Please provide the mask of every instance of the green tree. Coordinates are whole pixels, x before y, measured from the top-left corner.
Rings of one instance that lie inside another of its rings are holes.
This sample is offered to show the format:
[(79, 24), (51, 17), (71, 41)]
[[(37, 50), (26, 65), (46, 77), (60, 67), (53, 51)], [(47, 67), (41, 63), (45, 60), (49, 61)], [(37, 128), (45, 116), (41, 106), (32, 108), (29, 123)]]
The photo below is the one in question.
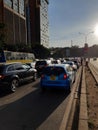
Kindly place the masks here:
[(36, 58), (43, 59), (50, 57), (50, 49), (46, 48), (42, 45), (38, 44), (37, 43), (34, 47), (33, 45), (32, 51), (33, 49), (33, 53), (34, 53)]

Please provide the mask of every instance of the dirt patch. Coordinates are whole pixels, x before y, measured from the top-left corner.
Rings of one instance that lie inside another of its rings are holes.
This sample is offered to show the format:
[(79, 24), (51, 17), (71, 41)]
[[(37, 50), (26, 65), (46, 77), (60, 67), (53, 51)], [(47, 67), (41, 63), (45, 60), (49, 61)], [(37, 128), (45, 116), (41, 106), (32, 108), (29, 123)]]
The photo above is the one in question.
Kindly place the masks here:
[(96, 83), (88, 68), (86, 68), (86, 76), (85, 74), (86, 78), (87, 92), (87, 100), (88, 114), (88, 122), (89, 130), (98, 130), (98, 86), (96, 86)]

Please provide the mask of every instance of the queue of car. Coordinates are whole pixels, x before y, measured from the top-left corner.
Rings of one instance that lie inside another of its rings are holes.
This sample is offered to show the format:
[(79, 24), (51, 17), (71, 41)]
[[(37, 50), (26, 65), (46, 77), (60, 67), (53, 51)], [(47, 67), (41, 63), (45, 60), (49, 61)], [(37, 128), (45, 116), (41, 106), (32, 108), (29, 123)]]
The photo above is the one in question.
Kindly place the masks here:
[(79, 67), (80, 64), (77, 65), (76, 62), (75, 62), (71, 60), (62, 60), (60, 63), (60, 60), (51, 60), (44, 59), (40, 60), (35, 61), (37, 62), (27, 63), (18, 63), (20, 62), (4, 63), (0, 64), (0, 88), (3, 88), (5, 90), (7, 89), (13, 92), (15, 92), (17, 87), (19, 87), (21, 83), (25, 83), (24, 82), (32, 79), (34, 81), (38, 78), (40, 78), (40, 86), (42, 90), (45, 90), (47, 88), (55, 88), (64, 89), (70, 91), (71, 85), (74, 83), (76, 75), (76, 72)]
[(76, 72), (80, 65), (80, 62), (77, 60), (76, 59), (74, 63), (74, 60), (65, 60), (61, 62), (59, 61), (58, 63), (58, 60), (55, 60), (51, 61), (51, 64), (48, 63), (47, 60), (39, 60), (41, 61), (37, 61), (37, 64), (36, 62), (35, 67), (40, 75), (41, 79), (40, 77), (40, 86), (43, 91), (47, 89), (48, 88), (52, 89), (53, 88), (66, 89), (64, 90), (70, 91), (72, 85), (75, 81), (76, 76)]

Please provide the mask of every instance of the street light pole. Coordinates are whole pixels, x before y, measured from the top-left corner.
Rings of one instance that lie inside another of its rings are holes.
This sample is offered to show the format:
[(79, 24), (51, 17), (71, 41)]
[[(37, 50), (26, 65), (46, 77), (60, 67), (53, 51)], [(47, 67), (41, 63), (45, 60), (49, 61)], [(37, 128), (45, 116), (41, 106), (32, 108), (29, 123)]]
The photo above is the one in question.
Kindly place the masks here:
[(80, 33), (79, 31), (79, 34), (81, 34), (85, 36), (85, 40), (84, 49), (84, 57), (88, 57), (89, 53), (88, 55), (88, 47), (87, 38), (89, 34), (94, 33), (93, 31), (86, 34), (87, 33)]
[(88, 33), (86, 34), (87, 33), (83, 33), (79, 32), (80, 36), (81, 34), (85, 36), (85, 43), (87, 43), (87, 38), (89, 34), (94, 33), (93, 31)]

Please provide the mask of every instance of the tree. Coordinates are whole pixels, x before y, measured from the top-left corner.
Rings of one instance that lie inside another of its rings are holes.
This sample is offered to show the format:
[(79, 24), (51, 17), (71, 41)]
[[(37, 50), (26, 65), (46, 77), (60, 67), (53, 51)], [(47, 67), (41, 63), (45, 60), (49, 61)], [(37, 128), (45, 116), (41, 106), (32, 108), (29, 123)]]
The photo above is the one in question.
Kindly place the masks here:
[(34, 53), (36, 58), (43, 59), (50, 57), (50, 50), (49, 49), (44, 47), (43, 45), (37, 44), (36, 45), (32, 47), (33, 53)]

